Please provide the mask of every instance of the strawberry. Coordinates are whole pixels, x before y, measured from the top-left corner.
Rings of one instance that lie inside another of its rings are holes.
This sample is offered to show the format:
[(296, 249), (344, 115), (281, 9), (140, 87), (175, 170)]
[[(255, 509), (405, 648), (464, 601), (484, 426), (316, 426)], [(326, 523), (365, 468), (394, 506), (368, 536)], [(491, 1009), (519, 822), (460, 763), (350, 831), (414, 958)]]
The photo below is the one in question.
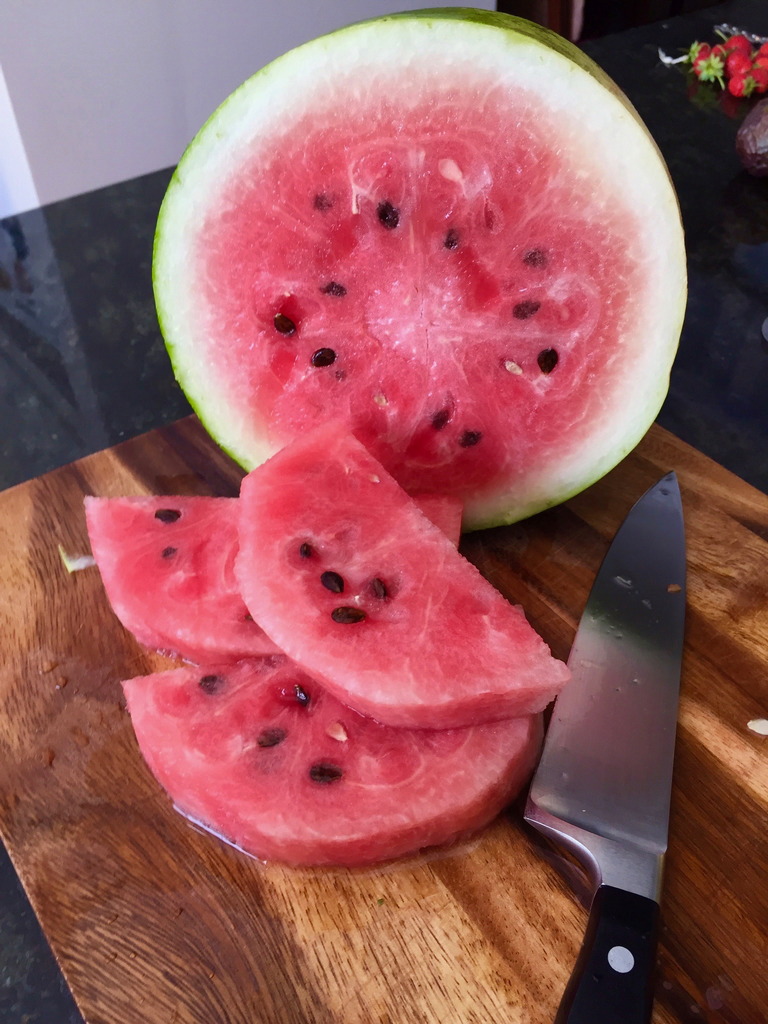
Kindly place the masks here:
[(694, 74), (703, 82), (718, 82), (722, 89), (723, 85), (724, 64), (722, 58), (710, 55), (694, 61), (693, 68)]
[(750, 77), (754, 80), (754, 91), (761, 94), (768, 91), (768, 66), (754, 66), (750, 73)]
[(725, 62), (725, 68), (726, 76), (728, 77), (748, 74), (752, 68), (752, 59), (739, 50), (732, 50), (728, 55)]
[(758, 48), (754, 56), (755, 59), (765, 58), (768, 59), (768, 42), (765, 42)]
[(691, 44), (686, 61), (688, 63), (694, 64), (697, 59), (709, 56), (711, 49), (709, 44), (696, 41)]
[(721, 59), (725, 62), (729, 52), (722, 44), (717, 44), (711, 48), (710, 54)]
[(750, 75), (745, 75), (740, 74), (732, 76), (728, 81), (727, 86), (729, 92), (733, 95), (739, 97), (748, 97), (753, 91), (755, 87), (755, 79)]
[(752, 53), (752, 43), (742, 34), (736, 34), (724, 40), (723, 46), (729, 52), (738, 52), (742, 53), (746, 56), (750, 57)]

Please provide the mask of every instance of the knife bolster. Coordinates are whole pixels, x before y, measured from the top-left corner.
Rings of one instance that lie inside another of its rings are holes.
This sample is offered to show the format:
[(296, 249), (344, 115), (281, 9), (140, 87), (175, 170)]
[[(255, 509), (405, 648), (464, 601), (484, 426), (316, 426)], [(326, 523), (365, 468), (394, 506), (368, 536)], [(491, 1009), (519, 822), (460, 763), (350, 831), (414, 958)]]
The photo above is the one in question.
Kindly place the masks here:
[(564, 846), (584, 867), (589, 874), (596, 888), (603, 885), (613, 887), (648, 898), (658, 904), (661, 897), (663, 866), (663, 853), (646, 850), (639, 847), (618, 842), (585, 830), (565, 820), (554, 816), (529, 798), (524, 817), (526, 821), (552, 842)]

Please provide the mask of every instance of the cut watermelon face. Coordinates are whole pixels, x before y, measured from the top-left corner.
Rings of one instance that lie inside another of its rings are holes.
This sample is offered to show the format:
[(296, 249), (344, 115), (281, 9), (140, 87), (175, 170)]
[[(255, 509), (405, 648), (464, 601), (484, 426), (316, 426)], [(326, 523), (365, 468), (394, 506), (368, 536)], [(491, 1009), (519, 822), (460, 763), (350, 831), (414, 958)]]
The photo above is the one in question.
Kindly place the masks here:
[(345, 704), (386, 724), (402, 727), (444, 729), (541, 712), (569, 678), (566, 666), (552, 658), (546, 645), (528, 623), (522, 611), (505, 600), (426, 517), (386, 471), (342, 425), (331, 423), (292, 443), (243, 480), (240, 499), (239, 550), (235, 569), (247, 608), (278, 646)]
[(328, 417), (341, 419), (409, 492), (424, 490), (454, 495), (463, 502), (465, 528), (512, 521), (571, 496), (614, 466), (646, 432), (665, 396), (685, 306), (685, 260), (677, 202), (660, 155), (635, 112), (603, 73), (575, 48), (545, 30), (503, 15), (452, 10), (393, 17), (356, 25), (293, 50), (250, 79), (213, 116), (184, 155), (168, 191), (157, 226), (154, 277), (159, 316), (177, 377), (212, 435), (248, 469)]
[[(87, 525), (91, 546), (109, 601), (120, 622), (142, 644), (161, 653), (176, 655), (195, 663), (282, 653), (254, 620), (240, 594), (234, 568), (238, 547), (238, 498), (139, 496), (119, 498), (86, 497), (85, 504)], [(461, 519), (461, 504), (449, 496), (423, 495), (414, 499), (422, 511), (458, 545)]]
[(145, 761), (180, 811), (230, 843), (260, 859), (298, 865), (360, 865), (398, 857), (432, 846), (451, 842), (485, 825), (512, 799), (532, 771), (542, 734), (539, 716), (472, 728), (432, 732), (393, 729), (367, 719), (345, 707), (284, 658), (199, 670), (184, 668), (126, 681), (124, 687), (133, 726)]

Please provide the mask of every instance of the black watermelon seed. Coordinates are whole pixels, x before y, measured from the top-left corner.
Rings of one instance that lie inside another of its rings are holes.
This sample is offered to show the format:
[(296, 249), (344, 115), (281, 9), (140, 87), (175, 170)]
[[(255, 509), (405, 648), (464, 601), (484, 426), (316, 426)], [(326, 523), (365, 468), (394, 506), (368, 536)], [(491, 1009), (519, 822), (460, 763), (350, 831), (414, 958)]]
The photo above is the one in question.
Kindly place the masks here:
[(400, 216), (398, 209), (393, 206), (391, 202), (387, 200), (379, 204), (377, 208), (377, 214), (380, 221), (384, 227), (391, 230), (398, 227)]
[(553, 348), (549, 348), (541, 351), (537, 357), (537, 362), (542, 373), (547, 374), (551, 373), (557, 364), (559, 359), (557, 351)]
[(294, 691), (296, 699), (301, 706), (306, 707), (310, 704), (310, 699), (309, 694), (298, 684), (294, 684)]
[(313, 553), (313, 549), (311, 545), (307, 542), (303, 542), (299, 547), (299, 557), (306, 559), (312, 557)]
[(482, 432), (468, 430), (463, 432), (463, 433), (459, 439), (459, 445), (462, 447), (471, 447), (477, 445), (482, 438)]
[(274, 326), (278, 332), (286, 336), (295, 333), (296, 327), (294, 321), (282, 313), (277, 313), (274, 318)]
[(154, 517), (164, 523), (171, 523), (176, 521), (180, 518), (181, 514), (179, 510), (167, 508), (155, 510)]
[(342, 778), (343, 772), (339, 766), (331, 763), (321, 762), (311, 766), (309, 770), (309, 776), (312, 781), (322, 784), (329, 784), (337, 781)]
[(257, 739), (257, 743), (260, 748), (270, 748), (278, 745), (285, 739), (287, 734), (284, 729), (276, 728), (262, 730)]
[(244, 616), (244, 621), (249, 622), (253, 622), (254, 620), (250, 612), (246, 612)]
[(338, 594), (344, 592), (344, 581), (341, 575), (334, 571), (326, 571), (321, 574), (320, 580), (324, 588), (332, 592)]
[(451, 415), (451, 410), (448, 408), (444, 408), (432, 415), (431, 422), (434, 429), (440, 431), (446, 426), (450, 419)]
[(324, 193), (319, 193), (314, 196), (313, 205), (315, 209), (323, 212), (329, 210), (333, 205), (333, 198)]
[(455, 250), (459, 244), (459, 235), (457, 230), (453, 228), (450, 228), (445, 237), (444, 244), (445, 247), (450, 250)]
[(342, 624), (353, 624), (363, 621), (366, 617), (365, 611), (358, 608), (347, 606), (341, 606), (334, 609), (331, 614), (331, 618), (336, 622)]
[(541, 303), (534, 300), (524, 300), (513, 307), (513, 316), (517, 319), (523, 320), (532, 316), (540, 309)]
[(320, 289), (322, 293), (337, 297), (342, 297), (347, 294), (347, 290), (345, 286), (335, 281), (331, 281)]
[(540, 249), (533, 249), (526, 252), (522, 258), (523, 263), (531, 267), (540, 269), (545, 267), (549, 261), (544, 251)]
[(199, 686), (205, 693), (210, 695), (219, 691), (224, 683), (224, 677), (214, 674), (208, 674), (203, 676), (199, 680)]
[(311, 364), (316, 367), (323, 367), (331, 365), (336, 359), (336, 353), (333, 349), (327, 348), (322, 348), (315, 351), (311, 357)]
[(380, 578), (376, 577), (370, 583), (371, 590), (375, 597), (380, 599), (384, 599), (389, 595), (385, 584)]
[(161, 554), (163, 558), (169, 558), (176, 554), (178, 549), (175, 547), (170, 546), (163, 549)]

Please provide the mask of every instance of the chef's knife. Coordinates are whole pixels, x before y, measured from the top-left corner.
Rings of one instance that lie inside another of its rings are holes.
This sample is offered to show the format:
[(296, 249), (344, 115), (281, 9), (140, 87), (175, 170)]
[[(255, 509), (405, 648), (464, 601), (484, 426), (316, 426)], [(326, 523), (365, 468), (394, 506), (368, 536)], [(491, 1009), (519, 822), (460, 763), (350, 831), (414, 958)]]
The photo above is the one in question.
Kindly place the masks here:
[(549, 838), (564, 845), (587, 868), (596, 886), (583, 945), (554, 1024), (647, 1024), (651, 1017), (663, 859), (666, 850), (683, 641), (685, 598), (685, 544), (681, 498), (675, 473), (670, 473), (644, 494), (631, 509), (608, 550), (589, 596), (568, 661), (572, 677), (556, 701), (540, 762), (531, 786), (524, 819)]

